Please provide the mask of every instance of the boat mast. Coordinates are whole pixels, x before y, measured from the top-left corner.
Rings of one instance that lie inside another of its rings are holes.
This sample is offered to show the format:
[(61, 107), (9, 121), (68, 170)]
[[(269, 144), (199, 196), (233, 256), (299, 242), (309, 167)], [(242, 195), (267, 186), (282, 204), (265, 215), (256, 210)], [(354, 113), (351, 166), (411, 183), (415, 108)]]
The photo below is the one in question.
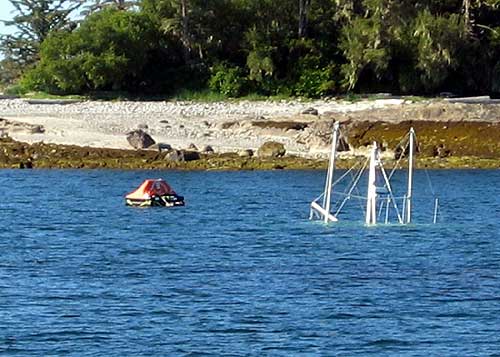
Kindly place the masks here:
[(332, 144), (331, 149), (330, 158), (327, 175), (325, 186), (325, 189), (323, 203), (323, 207), (327, 214), (324, 215), (324, 222), (328, 224), (331, 204), (331, 195), (333, 179), (336, 157), (338, 139), (339, 125), (338, 121), (334, 123)]
[(370, 161), (368, 181), (367, 201), (366, 210), (366, 217), (365, 224), (376, 224), (376, 164), (378, 153), (377, 143), (375, 141), (372, 148), (370, 157)]
[(409, 133), (409, 155), (408, 178), (408, 188), (406, 198), (406, 223), (411, 223), (411, 210), (412, 194), (413, 172), (413, 162), (414, 144), (415, 132), (412, 126)]

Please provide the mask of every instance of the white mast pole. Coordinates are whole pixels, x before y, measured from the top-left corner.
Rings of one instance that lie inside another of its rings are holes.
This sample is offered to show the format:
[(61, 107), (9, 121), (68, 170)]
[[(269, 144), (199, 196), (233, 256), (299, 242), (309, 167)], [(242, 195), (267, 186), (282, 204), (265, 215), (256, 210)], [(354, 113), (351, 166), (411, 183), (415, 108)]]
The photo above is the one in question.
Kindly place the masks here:
[(334, 123), (332, 144), (328, 169), (327, 178), (325, 186), (324, 200), (324, 204), (323, 206), (326, 212), (324, 216), (324, 222), (328, 223), (329, 219), (331, 203), (331, 196), (333, 177), (335, 166), (337, 148), (339, 127), (339, 123), (338, 121)]
[(368, 182), (367, 201), (366, 211), (366, 215), (365, 224), (376, 224), (376, 169), (377, 151), (378, 151), (376, 142), (374, 142), (371, 152), (370, 161)]
[(415, 132), (412, 126), (409, 133), (409, 156), (408, 179), (407, 201), (406, 206), (406, 223), (411, 223), (411, 209), (412, 194), (413, 172), (413, 160), (414, 146), (414, 142)]
[(438, 207), (439, 203), (439, 199), (437, 198), (435, 198), (435, 205), (434, 210), (433, 223), (436, 224), (437, 220)]

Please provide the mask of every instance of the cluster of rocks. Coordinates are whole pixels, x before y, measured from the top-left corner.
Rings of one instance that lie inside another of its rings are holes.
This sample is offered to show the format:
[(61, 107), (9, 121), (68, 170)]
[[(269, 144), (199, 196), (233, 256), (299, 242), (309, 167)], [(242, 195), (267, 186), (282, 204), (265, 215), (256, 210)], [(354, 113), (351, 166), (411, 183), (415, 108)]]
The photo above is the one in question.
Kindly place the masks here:
[[(175, 162), (181, 162), (197, 160), (201, 158), (201, 154), (208, 155), (214, 154), (215, 152), (212, 146), (206, 145), (199, 149), (196, 145), (192, 143), (185, 149), (174, 149), (171, 145), (164, 143), (158, 143), (144, 130), (148, 127), (144, 125), (140, 125), (138, 129), (133, 130), (127, 133), (126, 137), (129, 144), (135, 149), (140, 150), (144, 149), (157, 151), (160, 153), (165, 153), (164, 159)], [(273, 141), (266, 141), (258, 150), (257, 155), (261, 158), (277, 158), (282, 157), (286, 154), (286, 150), (284, 144)], [(249, 158), (254, 156), (254, 151), (251, 149), (245, 149), (237, 151), (238, 157), (247, 157)]]
[(25, 132), (31, 134), (36, 134), (45, 132), (45, 128), (41, 125), (37, 125), (15, 121), (0, 118), (0, 136), (8, 135), (9, 132)]
[(138, 129), (129, 132), (126, 136), (127, 141), (133, 148), (138, 150), (141, 149), (154, 150), (160, 153), (165, 153), (164, 159), (174, 162), (183, 162), (197, 160), (201, 158), (200, 153), (207, 154), (215, 153), (212, 147), (207, 145), (200, 150), (193, 144), (190, 144), (187, 149), (183, 150), (174, 149), (170, 144), (162, 143), (158, 143), (143, 129), (147, 129), (147, 125), (139, 125)]

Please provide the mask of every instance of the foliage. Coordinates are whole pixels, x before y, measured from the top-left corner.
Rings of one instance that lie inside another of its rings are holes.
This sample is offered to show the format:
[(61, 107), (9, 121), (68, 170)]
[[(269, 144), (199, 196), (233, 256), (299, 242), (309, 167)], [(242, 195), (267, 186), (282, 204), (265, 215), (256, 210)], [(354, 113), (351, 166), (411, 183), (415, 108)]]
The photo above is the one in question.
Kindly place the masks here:
[(342, 35), (340, 47), (348, 62), (342, 66), (342, 70), (344, 77), (344, 85), (348, 90), (352, 90), (357, 83), (362, 71), (368, 70), (372, 72), (376, 78), (381, 78), (388, 67), (389, 61), (391, 57), (391, 29), (388, 25), (389, 13), (390, 7), (382, 7), (379, 0), (365, 0), (364, 3), (368, 9), (364, 16), (355, 17), (351, 22), (342, 28)]
[(244, 22), (245, 17), (244, 10), (231, 0), (214, 0), (210, 1), (200, 0), (142, 0), (141, 5), (144, 13), (148, 14), (157, 25), (159, 29), (165, 36), (176, 39), (181, 45), (183, 49), (184, 60), (189, 64), (203, 62), (209, 54), (212, 63), (219, 62), (217, 57), (223, 52), (224, 56), (220, 61), (231, 60), (231, 56), (238, 56), (234, 52), (242, 41), (242, 37), (245, 31)]
[(250, 47), (250, 50), (248, 54), (246, 63), (249, 70), (249, 79), (259, 82), (263, 82), (266, 77), (272, 77), (275, 70), (275, 66), (273, 62), (273, 56), (276, 51), (276, 47), (269, 43), (268, 38), (254, 27), (247, 32), (246, 37)]
[(50, 33), (64, 28), (70, 28), (74, 25), (69, 18), (70, 14), (82, 4), (79, 0), (9, 0), (15, 9), (16, 14), (12, 20), (8, 21), (4, 21), (5, 25), (15, 27), (17, 31), (13, 34), (5, 35), (1, 37), (0, 50), (6, 59), (17, 62), (17, 68), (13, 75), (17, 75), (24, 70), (31, 67), (39, 59), (39, 49), (41, 44)]
[(295, 95), (313, 98), (321, 97), (332, 93), (335, 87), (335, 83), (332, 79), (332, 67), (325, 67), (327, 68), (313, 69), (308, 69), (303, 72), (300, 77), (298, 82), (295, 86)]
[(0, 61), (0, 83), (5, 85), (9, 85), (14, 84), (18, 80), (22, 73), (25, 68), (17, 61), (12, 58), (5, 58)]
[(36, 90), (42, 90), (50, 92), (79, 93), (91, 90), (111, 90), (132, 89), (141, 83), (143, 68), (147, 65), (148, 53), (155, 45), (154, 41), (155, 35), (148, 23), (148, 19), (140, 14), (116, 10), (109, 8), (96, 13), (91, 16), (76, 30), (72, 32), (61, 32), (55, 33), (48, 37), (41, 47), (41, 62), (23, 78), (23, 83), (26, 87)]
[(4, 94), (14, 96), (21, 96), (26, 94), (27, 92), (26, 88), (19, 84), (15, 84), (8, 86), (3, 90)]
[(385, 91), (401, 94), (434, 94), (444, 91), (466, 94), (486, 94), (499, 89), (500, 17), (500, 0), (298, 0), (87, 0), (78, 23), (70, 21), (69, 13), (81, 4), (83, 0), (8, 0), (17, 5), (15, 18), (7, 23), (17, 27), (20, 33), (3, 37), (2, 48), (4, 58), (0, 63), (0, 82), (15, 83), (20, 74), (25, 74), (16, 91), (42, 90), (54, 93), (82, 93), (92, 91), (106, 91), (161, 94), (169, 96), (204, 97), (239, 97), (243, 95), (320, 97), (335, 94)]
[(212, 75), (209, 81), (209, 88), (213, 91), (217, 92), (221, 94), (225, 97), (238, 97), (242, 95), (246, 80), (240, 68), (236, 67), (232, 67), (225, 64), (221, 64), (216, 66), (212, 69)]
[(126, 10), (138, 5), (138, 0), (89, 0), (85, 6), (80, 15), (87, 16), (97, 11), (99, 11), (107, 7), (113, 7), (119, 10)]
[(457, 66), (457, 59), (456, 55), (464, 39), (465, 34), (460, 15), (454, 14), (447, 18), (440, 16), (433, 16), (429, 11), (425, 10), (418, 14), (415, 25), (414, 36), (416, 40), (417, 56), (417, 67), (421, 72), (421, 79), (425, 88), (430, 89), (438, 88), (441, 83), (446, 79), (451, 69)]
[(336, 88), (336, 82), (334, 78), (336, 73), (334, 64), (322, 64), (322, 58), (311, 43), (305, 43), (303, 42), (294, 44), (294, 49), (301, 52), (301, 57), (293, 65), (294, 69), (292, 80), (294, 84), (293, 89), (293, 93), (298, 96), (313, 98), (317, 98), (327, 95), (332, 94)]

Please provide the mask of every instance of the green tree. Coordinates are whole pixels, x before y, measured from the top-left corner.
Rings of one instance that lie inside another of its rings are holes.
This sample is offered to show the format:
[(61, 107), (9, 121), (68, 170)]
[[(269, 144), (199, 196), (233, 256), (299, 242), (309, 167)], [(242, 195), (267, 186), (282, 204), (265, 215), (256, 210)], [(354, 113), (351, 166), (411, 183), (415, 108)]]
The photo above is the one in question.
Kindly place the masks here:
[(51, 35), (43, 42), (41, 49), (41, 59), (37, 66), (23, 78), (23, 83), (28, 88), (52, 92), (75, 93), (80, 93), (93, 90), (138, 90), (144, 79), (144, 70), (148, 65), (151, 51), (156, 48), (156, 34), (147, 17), (135, 12), (122, 11), (112, 8), (108, 8), (95, 13), (87, 18), (78, 29), (72, 32), (58, 32)]
[(366, 10), (363, 16), (356, 16), (342, 28), (342, 34), (340, 47), (347, 61), (342, 67), (344, 79), (344, 85), (348, 90), (352, 90), (358, 82), (360, 76), (363, 71), (370, 71), (378, 79), (382, 78), (389, 64), (391, 57), (391, 42), (393, 38), (394, 25), (393, 20), (395, 16), (393, 11), (394, 5), (392, 0), (364, 0), (363, 4)]
[(250, 50), (247, 59), (247, 66), (249, 70), (249, 78), (258, 82), (262, 82), (267, 77), (272, 77), (275, 71), (275, 65), (273, 59), (278, 48), (271, 43), (270, 44), (269, 37), (264, 35), (254, 27), (247, 32), (247, 40), (250, 46)]
[(16, 33), (2, 36), (0, 42), (0, 50), (6, 59), (17, 63), (20, 71), (27, 68), (36, 63), (39, 57), (39, 52), (40, 46), (50, 33), (65, 28), (73, 26), (69, 15), (81, 5), (81, 0), (9, 0), (15, 9), (15, 15), (13, 19), (8, 21), (2, 21), (8, 26), (12, 26), (16, 28)]
[(447, 77), (452, 69), (457, 67), (458, 63), (458, 58), (457, 54), (464, 40), (466, 28), (464, 27), (461, 17), (457, 14), (453, 14), (448, 17), (434, 16), (428, 11), (424, 10), (418, 16), (415, 22), (414, 35), (416, 40), (417, 58), (416, 65), (421, 73), (421, 78), (425, 88), (429, 90), (436, 89)]
[(201, 45), (196, 41), (197, 37), (194, 24), (199, 23), (198, 18), (203, 9), (191, 0), (143, 0), (141, 4), (144, 11), (154, 18), (165, 35), (178, 38), (183, 47), (184, 59), (186, 63), (191, 63), (194, 59), (196, 52), (199, 58), (203, 58), (203, 53), (201, 49)]

